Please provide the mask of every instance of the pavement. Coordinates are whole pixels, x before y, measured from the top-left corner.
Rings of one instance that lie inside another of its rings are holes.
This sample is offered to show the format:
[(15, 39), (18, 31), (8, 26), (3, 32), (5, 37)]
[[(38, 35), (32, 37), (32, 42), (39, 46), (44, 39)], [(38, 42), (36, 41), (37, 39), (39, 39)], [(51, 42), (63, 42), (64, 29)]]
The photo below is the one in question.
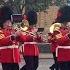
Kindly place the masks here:
[[(49, 68), (53, 63), (53, 59), (40, 59), (39, 62), (39, 66), (37, 70), (51, 70)], [(21, 62), (20, 67), (21, 68), (25, 63), (26, 62)]]
[[(50, 53), (46, 54), (40, 54), (39, 59), (40, 57), (39, 62), (39, 66), (37, 70), (51, 70), (49, 68), (53, 63), (54, 62), (52, 58), (52, 54), (48, 54)], [(20, 69), (25, 63), (25, 62), (22, 58), (20, 65), (19, 63)], [(0, 70), (2, 70), (1, 63), (0, 65)]]
[(42, 59), (52, 59), (53, 57), (52, 53), (40, 53), (39, 58)]

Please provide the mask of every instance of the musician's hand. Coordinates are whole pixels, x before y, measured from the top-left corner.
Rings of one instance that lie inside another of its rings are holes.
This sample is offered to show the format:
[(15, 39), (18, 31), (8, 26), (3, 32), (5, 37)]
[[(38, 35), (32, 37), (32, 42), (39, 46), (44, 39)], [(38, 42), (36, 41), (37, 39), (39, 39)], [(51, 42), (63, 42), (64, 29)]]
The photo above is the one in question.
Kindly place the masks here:
[(18, 30), (16, 33), (17, 36), (21, 36), (22, 31)]
[(61, 33), (56, 35), (55, 34), (56, 39), (62, 38), (63, 37)]
[(52, 33), (48, 33), (48, 40), (51, 40), (53, 38), (53, 34)]

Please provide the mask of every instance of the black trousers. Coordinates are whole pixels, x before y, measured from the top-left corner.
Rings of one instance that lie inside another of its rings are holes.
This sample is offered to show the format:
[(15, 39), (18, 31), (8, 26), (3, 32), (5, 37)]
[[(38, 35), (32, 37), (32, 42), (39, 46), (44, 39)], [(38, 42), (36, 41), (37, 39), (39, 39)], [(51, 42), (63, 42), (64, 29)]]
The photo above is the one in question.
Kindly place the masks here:
[(18, 63), (2, 63), (2, 70), (19, 70), (19, 66)]
[(61, 62), (59, 63), (60, 69), (61, 70), (70, 70), (70, 61), (68, 62)]
[(38, 66), (38, 60), (39, 60), (38, 56), (24, 56), (25, 63), (27, 63), (20, 69), (23, 70), (37, 70)]
[(55, 70), (53, 69), (58, 70), (59, 70), (59, 64), (57, 60), (56, 53), (54, 53), (56, 52), (52, 53), (53, 55), (54, 63), (51, 67), (50, 66), (51, 70)]

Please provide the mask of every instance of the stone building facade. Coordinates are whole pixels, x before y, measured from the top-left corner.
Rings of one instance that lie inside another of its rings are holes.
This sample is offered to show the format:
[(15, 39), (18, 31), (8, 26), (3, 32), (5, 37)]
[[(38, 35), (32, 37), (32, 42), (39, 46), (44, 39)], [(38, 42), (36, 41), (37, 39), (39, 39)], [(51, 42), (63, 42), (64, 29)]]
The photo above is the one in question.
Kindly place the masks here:
[(41, 28), (45, 28), (44, 29), (43, 35), (46, 35), (46, 39), (47, 39), (47, 35), (49, 31), (49, 28), (53, 22), (54, 22), (56, 17), (57, 17), (57, 12), (59, 8), (58, 6), (52, 5), (54, 6), (49, 6), (49, 8), (45, 11), (37, 12), (38, 16), (38, 20), (37, 27)]

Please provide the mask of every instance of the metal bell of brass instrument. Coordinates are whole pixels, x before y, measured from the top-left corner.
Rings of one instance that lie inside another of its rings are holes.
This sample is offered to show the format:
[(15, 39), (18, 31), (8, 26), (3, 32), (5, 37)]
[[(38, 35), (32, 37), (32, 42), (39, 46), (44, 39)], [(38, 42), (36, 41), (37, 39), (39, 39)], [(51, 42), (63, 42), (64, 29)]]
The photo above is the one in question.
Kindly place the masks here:
[(59, 31), (60, 27), (61, 27), (61, 23), (55, 23), (51, 25), (50, 29), (50, 33), (54, 33), (54, 31)]
[(61, 32), (60, 31), (61, 23), (55, 23), (51, 25), (50, 28), (50, 32), (51, 33), (47, 34), (53, 38), (56, 38), (58, 33), (59, 35)]

